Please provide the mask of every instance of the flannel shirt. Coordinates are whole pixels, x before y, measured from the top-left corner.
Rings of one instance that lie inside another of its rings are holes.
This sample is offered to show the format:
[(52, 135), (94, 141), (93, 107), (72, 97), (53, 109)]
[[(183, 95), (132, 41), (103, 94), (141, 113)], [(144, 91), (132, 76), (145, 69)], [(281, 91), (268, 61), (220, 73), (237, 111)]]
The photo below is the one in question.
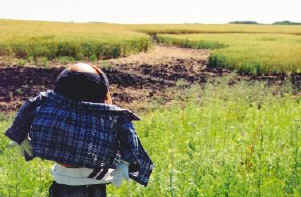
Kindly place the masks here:
[(103, 169), (114, 168), (114, 161), (121, 159), (130, 163), (130, 165), (136, 168), (130, 167), (129, 177), (146, 187), (153, 167), (153, 163), (145, 151), (137, 135), (132, 123), (133, 120), (140, 120), (137, 116), (128, 110), (112, 105), (79, 101), (69, 99), (53, 91), (41, 92), (37, 97), (27, 101), (20, 109), (11, 127), (5, 133), (5, 135), (19, 144), (25, 139), (29, 137), (33, 153), (33, 157), (25, 156), (26, 161), (37, 157), (62, 163), (77, 166), (96, 169)]

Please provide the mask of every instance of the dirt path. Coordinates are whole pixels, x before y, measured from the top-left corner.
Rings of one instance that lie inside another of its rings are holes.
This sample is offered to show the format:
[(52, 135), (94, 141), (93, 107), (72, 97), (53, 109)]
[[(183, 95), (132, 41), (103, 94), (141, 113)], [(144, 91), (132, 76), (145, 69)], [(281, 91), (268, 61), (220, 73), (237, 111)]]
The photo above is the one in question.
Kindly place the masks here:
[(203, 50), (187, 49), (175, 47), (174, 47), (155, 46), (153, 49), (146, 53), (141, 53), (127, 57), (109, 60), (109, 62), (112, 62), (116, 64), (121, 64), (134, 63), (139, 65), (140, 64), (161, 64), (168, 63), (175, 60), (180, 59), (189, 59), (202, 60), (207, 61), (207, 60), (209, 56), (209, 50)]
[[(188, 84), (195, 83), (202, 83), (211, 78), (222, 76), (230, 73), (230, 71), (223, 69), (216, 69), (207, 67), (209, 54), (209, 50), (203, 50), (187, 49), (172, 47), (155, 46), (152, 50), (147, 53), (142, 53), (124, 58), (115, 59), (97, 62), (97, 65), (101, 67), (108, 76), (111, 84), (111, 90), (113, 98), (115, 104), (135, 110), (144, 110), (146, 103), (156, 98), (159, 98), (167, 101), (173, 99), (172, 88), (176, 86), (177, 81), (181, 80)], [(11, 111), (15, 111), (27, 98), (35, 96), (41, 91), (53, 88), (53, 85), (57, 75), (64, 69), (65, 65), (60, 65), (54, 62), (50, 64), (47, 68), (43, 68), (32, 65), (19, 66), (10, 64), (0, 60), (0, 112)]]

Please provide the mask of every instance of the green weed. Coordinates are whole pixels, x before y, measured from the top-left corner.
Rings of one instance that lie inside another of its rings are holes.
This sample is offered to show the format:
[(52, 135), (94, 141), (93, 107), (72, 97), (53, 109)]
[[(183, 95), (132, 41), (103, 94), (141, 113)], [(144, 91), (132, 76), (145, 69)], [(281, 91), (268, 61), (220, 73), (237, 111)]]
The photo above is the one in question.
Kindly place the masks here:
[[(154, 162), (155, 167), (148, 187), (144, 188), (131, 181), (120, 188), (108, 187), (109, 196), (240, 196), (299, 196), (301, 189), (300, 175), (301, 171), (300, 164), (301, 160), (300, 145), (301, 111), (300, 104), (291, 95), (291, 89), (287, 87), (268, 86), (261, 82), (241, 82), (228, 85), (236, 76), (231, 76), (227, 78), (210, 82), (204, 87), (195, 86), (190, 89), (182, 90), (172, 104), (166, 107), (160, 107), (143, 115), (141, 121), (136, 123), (137, 132), (145, 148)], [(27, 163), (18, 155), (16, 149), (5, 149), (8, 141), (3, 135), (0, 139), (1, 148), (0, 161), (1, 174), (0, 179), (0, 196), (46, 196), (51, 180), (49, 169), (53, 163), (37, 159)], [(1, 120), (0, 127), (3, 132), (9, 125), (12, 120)]]

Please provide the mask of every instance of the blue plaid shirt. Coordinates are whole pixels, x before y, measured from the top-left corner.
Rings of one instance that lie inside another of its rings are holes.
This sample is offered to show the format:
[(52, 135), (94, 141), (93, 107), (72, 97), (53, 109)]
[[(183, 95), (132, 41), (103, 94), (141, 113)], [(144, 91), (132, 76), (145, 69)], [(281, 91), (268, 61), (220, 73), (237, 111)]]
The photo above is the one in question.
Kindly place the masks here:
[[(78, 101), (72, 100), (52, 91), (47, 91), (34, 98), (27, 101), (20, 109), (12, 125), (6, 132), (6, 136), (20, 144), (24, 139), (29, 138), (33, 151), (33, 157), (39, 157), (44, 159), (51, 160), (61, 163), (96, 169), (105, 169), (114, 167), (114, 163), (119, 159), (125, 160), (130, 163), (130, 178), (145, 186), (147, 185), (153, 166), (152, 162), (142, 146), (131, 121), (140, 119), (135, 114), (125, 109), (120, 108), (114, 105)], [(26, 155), (26, 160), (33, 159)]]

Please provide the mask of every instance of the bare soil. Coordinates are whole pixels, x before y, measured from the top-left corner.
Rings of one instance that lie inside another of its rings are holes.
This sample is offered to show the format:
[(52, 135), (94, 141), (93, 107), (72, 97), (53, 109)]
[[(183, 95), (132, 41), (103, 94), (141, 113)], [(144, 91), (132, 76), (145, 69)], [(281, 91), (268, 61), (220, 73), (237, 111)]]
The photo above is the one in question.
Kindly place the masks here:
[[(183, 81), (187, 84), (198, 83), (203, 83), (213, 78), (223, 76), (232, 72), (226, 69), (211, 68), (207, 66), (209, 54), (209, 50), (200, 50), (171, 47), (156, 46), (149, 53), (142, 53), (123, 58), (101, 61), (97, 63), (107, 75), (111, 84), (111, 93), (115, 104), (135, 110), (144, 110), (146, 103), (158, 98), (168, 101), (173, 99), (172, 88), (176, 86), (179, 80)], [(47, 68), (43, 68), (33, 65), (27, 65), (23, 66), (9, 63), (0, 60), (0, 112), (15, 111), (27, 99), (36, 95), (41, 91), (53, 88), (56, 77), (66, 66), (53, 62)], [(279, 76), (263, 76), (259, 77), (245, 76), (240, 76), (237, 80), (241, 78), (246, 78), (250, 80), (267, 80), (281, 83), (286, 77), (279, 74)], [(300, 81), (301, 77), (296, 75), (296, 81)]]

